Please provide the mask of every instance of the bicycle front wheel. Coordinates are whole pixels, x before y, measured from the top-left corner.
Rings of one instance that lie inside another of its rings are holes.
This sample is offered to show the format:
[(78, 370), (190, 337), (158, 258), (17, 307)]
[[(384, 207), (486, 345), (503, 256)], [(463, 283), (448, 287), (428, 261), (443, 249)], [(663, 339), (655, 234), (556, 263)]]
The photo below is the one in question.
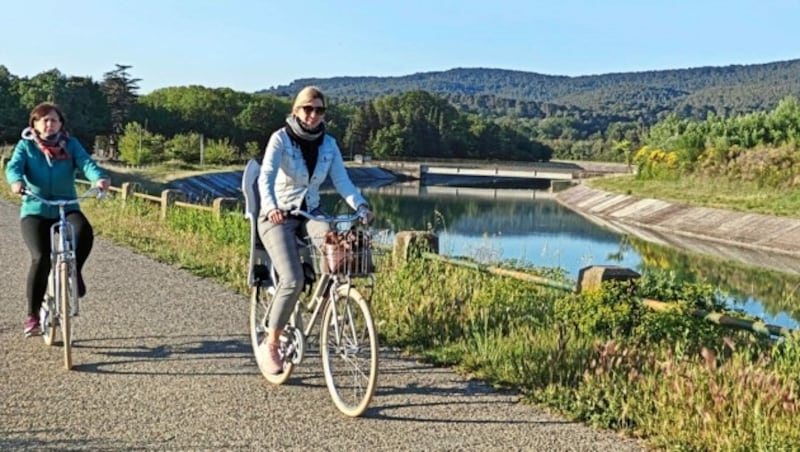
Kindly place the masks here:
[(64, 352), (64, 364), (66, 369), (69, 370), (72, 368), (72, 356), (71, 343), (72, 337), (71, 306), (71, 302), (75, 302), (71, 298), (75, 291), (73, 289), (76, 285), (70, 284), (69, 277), (70, 279), (69, 265), (65, 262), (60, 262), (58, 266), (58, 276), (60, 283), (60, 306), (61, 312), (60, 321), (60, 325), (62, 336)]
[(281, 355), (283, 358), (283, 372), (277, 375), (271, 374), (266, 370), (265, 360), (267, 332), (267, 323), (273, 300), (273, 296), (271, 292), (272, 287), (263, 287), (258, 285), (252, 288), (250, 304), (250, 333), (252, 349), (259, 369), (266, 380), (273, 384), (278, 385), (285, 383), (291, 375), (294, 367), (294, 365), (288, 354), (287, 342), (281, 340)]
[(323, 316), (320, 347), (326, 384), (336, 407), (347, 416), (356, 417), (364, 413), (374, 394), (377, 384), (378, 362), (378, 340), (373, 318), (369, 305), (360, 293), (350, 286), (346, 285), (338, 288), (336, 301), (328, 303)]

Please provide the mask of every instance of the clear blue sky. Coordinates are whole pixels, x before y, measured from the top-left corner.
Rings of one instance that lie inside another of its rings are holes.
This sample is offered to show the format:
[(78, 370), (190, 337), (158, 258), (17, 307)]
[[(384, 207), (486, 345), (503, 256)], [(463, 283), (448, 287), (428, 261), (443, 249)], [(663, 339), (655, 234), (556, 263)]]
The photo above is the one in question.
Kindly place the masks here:
[(67, 75), (89, 76), (98, 81), (117, 63), (132, 65), (131, 74), (140, 79), (140, 95), (167, 86), (196, 85), (231, 88), (248, 92), (289, 83), (297, 78), (343, 76), (393, 76), (463, 67), (489, 67), (559, 75), (577, 75), (759, 63), (800, 58), (800, 0), (664, 0), (566, 0), (544, 1), (522, 0), (307, 0), (303, 1), (235, 0), (13, 0), (0, 3), (0, 63), (16, 76), (32, 76), (55, 67)]

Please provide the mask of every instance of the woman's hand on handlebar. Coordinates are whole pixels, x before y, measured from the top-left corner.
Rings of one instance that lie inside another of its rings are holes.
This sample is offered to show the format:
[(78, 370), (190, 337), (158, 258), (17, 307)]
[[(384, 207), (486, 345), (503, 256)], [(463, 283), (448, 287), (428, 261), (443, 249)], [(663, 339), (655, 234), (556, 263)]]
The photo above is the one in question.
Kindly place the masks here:
[(110, 182), (109, 179), (102, 178), (104, 179), (99, 179), (95, 184), (96, 187), (100, 190), (104, 192), (108, 190), (110, 186)]
[(374, 219), (374, 215), (367, 205), (361, 204), (358, 208), (356, 213), (360, 217), (363, 224), (367, 224), (371, 223)]
[(284, 222), (285, 218), (284, 212), (279, 209), (272, 209), (272, 210), (268, 212), (267, 216), (270, 221), (275, 224), (281, 224)]
[(11, 191), (12, 193), (22, 195), (25, 187), (22, 181), (18, 181), (11, 184)]

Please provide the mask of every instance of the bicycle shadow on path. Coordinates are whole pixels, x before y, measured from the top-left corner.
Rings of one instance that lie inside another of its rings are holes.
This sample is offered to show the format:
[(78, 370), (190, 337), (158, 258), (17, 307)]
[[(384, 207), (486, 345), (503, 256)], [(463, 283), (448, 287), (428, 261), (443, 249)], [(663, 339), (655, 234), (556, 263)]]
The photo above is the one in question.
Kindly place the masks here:
[[(102, 374), (137, 375), (237, 375), (258, 373), (249, 342), (245, 335), (236, 335), (230, 334), (213, 339), (194, 335), (161, 335), (118, 337), (78, 340), (72, 345), (79, 358), (73, 368), (73, 371)], [(201, 361), (215, 362), (226, 361), (225, 367), (240, 370), (219, 371), (205, 370), (206, 366), (199, 367), (194, 364)], [(88, 362), (80, 362), (80, 356), (86, 357), (85, 352), (89, 352), (88, 356), (96, 360)], [(150, 346), (140, 344), (149, 342), (161, 342)], [(232, 359), (240, 363), (229, 363)]]
[[(421, 362), (396, 350), (382, 350), (377, 390), (369, 408), (361, 417), (366, 419), (402, 422), (418, 422), (444, 425), (457, 423), (483, 425), (509, 425), (580, 424), (572, 421), (547, 417), (538, 419), (509, 418), (506, 414), (496, 415), (522, 405), (516, 392), (498, 390), (479, 380), (466, 380), (457, 376), (450, 367), (439, 367)], [(297, 369), (284, 387), (307, 389), (312, 388), (327, 392), (319, 360), (319, 354), (313, 351), (301, 367)]]
[[(449, 368), (437, 368), (433, 366), (419, 365), (415, 371), (392, 380), (390, 384), (379, 385), (373, 402), (363, 416), (370, 419), (407, 422), (438, 423), (450, 425), (459, 423), (468, 424), (534, 425), (547, 424), (575, 424), (575, 422), (561, 419), (511, 419), (505, 415), (496, 416), (491, 413), (502, 413), (521, 405), (520, 396), (513, 391), (503, 391), (495, 389), (483, 381), (461, 379), (454, 375), (454, 371)], [(433, 413), (447, 413), (446, 415), (432, 416)], [(418, 371), (420, 378), (415, 378)]]

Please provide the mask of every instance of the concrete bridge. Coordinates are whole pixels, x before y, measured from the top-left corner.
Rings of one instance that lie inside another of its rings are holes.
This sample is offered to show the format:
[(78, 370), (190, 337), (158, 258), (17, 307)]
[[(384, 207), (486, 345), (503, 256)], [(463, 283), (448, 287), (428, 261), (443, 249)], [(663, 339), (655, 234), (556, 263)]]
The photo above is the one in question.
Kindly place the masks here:
[(502, 178), (536, 179), (555, 180), (571, 180), (576, 179), (576, 172), (568, 170), (559, 170), (549, 169), (533, 166), (522, 169), (518, 167), (513, 168), (496, 166), (492, 167), (443, 166), (441, 165), (432, 166), (426, 165), (420, 165), (420, 172), (423, 177), (432, 175), (453, 176), (466, 176), (479, 177)]
[(511, 162), (495, 163), (451, 160), (447, 161), (425, 161), (415, 162), (380, 160), (382, 161), (372, 161), (371, 165), (375, 166), (416, 179), (422, 180), (431, 176), (454, 177), (464, 177), (506, 179), (558, 180), (571, 181), (595, 175), (616, 173), (623, 174), (631, 171), (627, 165), (615, 163), (579, 162), (558, 161), (540, 162)]
[(398, 183), (390, 185), (365, 190), (366, 193), (375, 193), (399, 196), (417, 197), (422, 196), (461, 197), (467, 198), (488, 199), (521, 199), (526, 200), (549, 199), (555, 199), (555, 193), (547, 191), (539, 190), (502, 189), (494, 188), (470, 187), (435, 186), (428, 186), (420, 184), (418, 180), (410, 182)]
[(577, 178), (577, 171), (571, 168), (562, 168), (550, 166), (546, 163), (537, 164), (531, 163), (520, 166), (485, 164), (406, 162), (392, 161), (381, 161), (371, 163), (381, 168), (416, 179), (422, 180), (429, 176), (499, 178), (555, 180), (572, 180)]

